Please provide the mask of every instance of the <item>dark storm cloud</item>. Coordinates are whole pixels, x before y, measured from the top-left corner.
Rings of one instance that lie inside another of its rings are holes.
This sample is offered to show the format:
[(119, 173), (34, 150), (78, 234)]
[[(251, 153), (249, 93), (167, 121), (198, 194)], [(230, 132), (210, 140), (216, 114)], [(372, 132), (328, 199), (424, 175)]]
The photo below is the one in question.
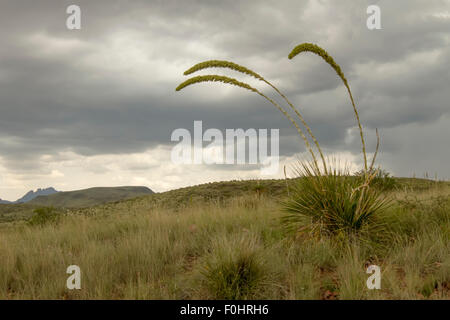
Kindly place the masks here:
[[(272, 80), (299, 105), (322, 143), (328, 151), (359, 151), (358, 139), (345, 140), (347, 129), (355, 125), (351, 107), (341, 84), (331, 68), (312, 55), (303, 55), (289, 62), (287, 55), (296, 43), (315, 42), (327, 49), (341, 65), (349, 80), (360, 109), (361, 117), (368, 131), (370, 146), (374, 145), (373, 132), (376, 127), (382, 132), (385, 165), (400, 174), (407, 174), (400, 164), (415, 165), (406, 157), (392, 156), (400, 152), (411, 154), (415, 142), (406, 143), (398, 137), (407, 139), (409, 131), (440, 121), (450, 125), (445, 115), (449, 113), (450, 19), (431, 15), (450, 10), (449, 1), (375, 1), (382, 9), (382, 30), (370, 31), (366, 28), (366, 8), (372, 1), (90, 1), (76, 1), (82, 7), (82, 31), (70, 31), (65, 28), (65, 8), (74, 1), (1, 1), (0, 23), (0, 152), (9, 170), (39, 171), (39, 165), (34, 159), (45, 154), (55, 154), (62, 150), (70, 150), (83, 155), (137, 152), (162, 144), (170, 144), (171, 131), (181, 127), (191, 129), (194, 120), (203, 120), (205, 128), (281, 128), (281, 154), (288, 155), (304, 150), (290, 125), (278, 111), (257, 96), (231, 88), (225, 96), (218, 85), (203, 86), (176, 93), (173, 88), (184, 79), (182, 72), (196, 62), (206, 59), (229, 59), (248, 66)], [(422, 132), (420, 143), (433, 144), (435, 131)], [(438, 163), (434, 166), (450, 176), (449, 169)], [(148, 66), (149, 70), (138, 70), (137, 63)], [(416, 155), (426, 162), (426, 152)], [(215, 92), (222, 95), (223, 99), (215, 98)]]

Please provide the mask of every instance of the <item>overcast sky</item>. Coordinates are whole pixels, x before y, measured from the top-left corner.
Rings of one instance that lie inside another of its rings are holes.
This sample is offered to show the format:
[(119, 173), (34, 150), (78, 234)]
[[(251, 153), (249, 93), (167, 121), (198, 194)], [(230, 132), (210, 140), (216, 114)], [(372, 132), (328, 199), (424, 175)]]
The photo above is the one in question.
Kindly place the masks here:
[[(97, 186), (144, 185), (158, 191), (211, 181), (237, 179), (260, 178), (260, 171), (254, 166), (175, 165), (170, 160), (170, 152), (175, 143), (170, 141), (171, 132), (179, 127), (193, 131), (193, 120), (203, 120), (203, 128), (280, 128), (281, 164), (291, 164), (297, 156), (305, 154), (305, 149), (295, 130), (279, 111), (259, 96), (240, 89), (217, 84), (201, 84), (175, 93), (175, 87), (187, 78), (182, 73), (197, 62), (210, 59), (225, 59), (247, 66), (273, 82), (299, 107), (328, 155), (336, 155), (355, 168), (361, 167), (360, 146), (351, 105), (345, 90), (333, 70), (315, 55), (303, 54), (290, 61), (287, 56), (293, 47), (304, 42), (313, 42), (325, 48), (341, 66), (350, 83), (365, 131), (369, 152), (374, 152), (376, 127), (381, 131), (381, 147), (378, 164), (395, 175), (424, 177), (424, 173), (450, 179), (450, 0), (342, 1), (309, 0), (275, 1), (189, 1), (142, 1), (46, 1), (0, 0), (0, 199), (15, 200), (31, 189), (51, 186), (63, 191)], [(67, 30), (66, 25), (66, 7), (74, 3), (82, 7), (81, 30)], [(372, 3), (381, 7), (381, 30), (368, 30), (366, 9)], [(258, 84), (259, 89), (271, 94), (269, 89)], [(233, 73), (242, 80), (249, 79)]]

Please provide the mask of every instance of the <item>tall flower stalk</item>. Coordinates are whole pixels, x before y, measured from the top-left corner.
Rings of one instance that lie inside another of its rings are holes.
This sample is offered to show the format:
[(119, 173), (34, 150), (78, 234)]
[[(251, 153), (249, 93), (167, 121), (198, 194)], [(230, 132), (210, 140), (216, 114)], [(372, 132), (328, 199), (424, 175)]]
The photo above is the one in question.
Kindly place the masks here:
[[(295, 113), (300, 120), (315, 144), (321, 157), (324, 169), (325, 175), (327, 172), (327, 168), (325, 158), (322, 151), (320, 146), (316, 138), (312, 132), (309, 126), (306, 122), (303, 117), (297, 109), (278, 88), (273, 85), (273, 84), (257, 73), (245, 67), (232, 62), (221, 60), (209, 60), (197, 64), (192, 67), (184, 72), (184, 75), (188, 75), (201, 70), (209, 68), (226, 68), (249, 75), (265, 83), (271, 87), (287, 102), (290, 107)], [(316, 156), (312, 152), (313, 160), (317, 165)], [(306, 146), (310, 149), (308, 141), (305, 141)]]
[(362, 149), (364, 160), (364, 165), (366, 177), (368, 170), (367, 162), (366, 149), (365, 142), (362, 128), (358, 112), (347, 80), (342, 71), (340, 67), (328, 53), (322, 48), (314, 44), (310, 43), (304, 43), (295, 47), (291, 52), (287, 58), (292, 59), (299, 54), (303, 52), (310, 52), (320, 56), (324, 60), (334, 69), (343, 82), (348, 92), (353, 108), (358, 125), (362, 144)]
[[(295, 127), (305, 143), (313, 158), (314, 163), (317, 167), (317, 160), (308, 140), (305, 135), (301, 129), (292, 117), (288, 114), (284, 108), (283, 108), (272, 99), (267, 96), (255, 88), (246, 83), (237, 80), (229, 77), (217, 75), (206, 75), (202, 76), (198, 76), (190, 78), (179, 85), (176, 89), (177, 92), (188, 86), (193, 84), (205, 82), (220, 82), (228, 84), (237, 86), (256, 93), (263, 97), (276, 107), (282, 114), (288, 118)], [(256, 73), (253, 74), (257, 75)]]
[[(368, 185), (371, 180), (375, 159), (378, 151), (379, 141), (378, 130), (377, 133), (377, 147), (370, 168), (368, 166), (365, 141), (362, 127), (359, 116), (350, 87), (346, 78), (340, 67), (334, 60), (323, 48), (311, 43), (304, 43), (295, 47), (288, 56), (290, 60), (302, 52), (310, 52), (318, 55), (334, 69), (343, 82), (348, 92), (356, 119), (358, 125), (362, 146), (362, 150), (364, 161), (365, 182), (364, 185)], [(281, 91), (270, 82), (260, 75), (252, 70), (233, 62), (221, 60), (208, 60), (197, 64), (185, 71), (183, 75), (189, 75), (202, 70), (210, 68), (227, 68), (250, 76), (265, 83), (275, 90), (296, 114), (298, 118), (305, 128), (316, 146), (321, 158), (323, 166), (324, 174), (328, 174), (327, 164), (324, 155), (320, 146), (310, 127), (298, 110)], [(319, 168), (316, 156), (306, 136), (303, 131), (296, 122), (285, 109), (260, 91), (246, 83), (237, 80), (233, 78), (217, 75), (205, 75), (190, 78), (179, 85), (176, 89), (178, 91), (189, 85), (204, 82), (221, 82), (232, 85), (238, 86), (256, 93), (263, 97), (276, 107), (293, 124), (304, 141), (307, 148), (311, 154), (315, 167), (321, 172)]]

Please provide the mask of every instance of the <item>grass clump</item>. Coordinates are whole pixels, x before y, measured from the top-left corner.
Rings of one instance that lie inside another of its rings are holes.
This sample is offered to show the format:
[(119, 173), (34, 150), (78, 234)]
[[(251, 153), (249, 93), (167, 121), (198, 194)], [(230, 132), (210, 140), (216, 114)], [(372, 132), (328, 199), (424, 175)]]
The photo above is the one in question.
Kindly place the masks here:
[(254, 297), (263, 284), (266, 273), (264, 269), (264, 262), (258, 252), (258, 246), (255, 238), (242, 237), (232, 241), (218, 241), (212, 246), (211, 253), (205, 260), (205, 264), (201, 272), (202, 282), (211, 298), (216, 299), (224, 299), (228, 300), (241, 299), (248, 299)]

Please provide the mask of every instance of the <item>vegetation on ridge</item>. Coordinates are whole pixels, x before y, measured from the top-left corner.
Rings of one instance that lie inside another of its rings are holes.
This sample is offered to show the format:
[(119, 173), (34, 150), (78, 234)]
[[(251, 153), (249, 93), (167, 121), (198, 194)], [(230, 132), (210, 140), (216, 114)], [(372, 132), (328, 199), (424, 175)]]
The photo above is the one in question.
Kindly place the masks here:
[[(286, 190), (283, 180), (253, 181), (239, 181), (207, 184), (81, 209), (71, 209), (57, 221), (41, 225), (31, 225), (18, 221), (14, 223), (0, 223), (0, 299), (213, 299), (217, 298), (268, 299), (450, 299), (450, 183), (416, 179), (396, 179), (399, 185), (389, 192), (395, 203), (380, 216), (387, 228), (375, 237), (368, 237), (363, 241), (349, 243), (338, 238), (323, 237), (319, 239), (286, 235), (283, 223), (278, 190)], [(72, 264), (79, 265), (82, 271), (82, 290), (69, 290), (65, 287), (67, 278), (66, 267)], [(368, 264), (380, 265), (382, 273), (381, 290), (367, 290), (366, 283), (368, 276), (365, 271)]]

